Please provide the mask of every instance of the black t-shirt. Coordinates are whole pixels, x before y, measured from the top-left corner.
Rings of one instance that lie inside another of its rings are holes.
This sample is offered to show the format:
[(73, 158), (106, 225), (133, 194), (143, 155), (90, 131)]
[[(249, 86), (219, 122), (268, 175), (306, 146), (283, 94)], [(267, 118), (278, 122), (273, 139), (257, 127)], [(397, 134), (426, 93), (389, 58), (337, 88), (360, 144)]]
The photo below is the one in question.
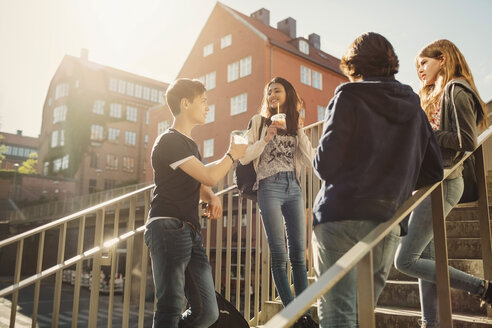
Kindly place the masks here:
[(169, 129), (158, 137), (154, 144), (151, 156), (155, 185), (153, 198), (151, 202), (151, 206), (149, 218), (158, 217), (174, 217), (188, 222), (198, 229), (200, 228), (198, 210), (201, 183), (193, 178), (178, 167), (174, 169), (170, 166), (191, 156), (201, 160), (201, 156), (198, 147), (194, 141), (174, 129)]

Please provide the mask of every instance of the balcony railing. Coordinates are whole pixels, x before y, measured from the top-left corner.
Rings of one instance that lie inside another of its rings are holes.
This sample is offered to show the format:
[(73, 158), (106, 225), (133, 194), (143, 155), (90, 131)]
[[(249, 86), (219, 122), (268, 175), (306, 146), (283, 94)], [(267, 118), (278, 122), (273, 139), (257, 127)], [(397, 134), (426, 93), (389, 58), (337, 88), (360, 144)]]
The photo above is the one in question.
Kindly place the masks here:
[(68, 214), (99, 204), (103, 202), (139, 189), (140, 189), (151, 184), (149, 183), (142, 183), (123, 187), (122, 187), (74, 197), (67, 198), (56, 201), (22, 208), (20, 211), (12, 211), (9, 220), (12, 224), (22, 224), (34, 221), (51, 220), (55, 218), (59, 218)]

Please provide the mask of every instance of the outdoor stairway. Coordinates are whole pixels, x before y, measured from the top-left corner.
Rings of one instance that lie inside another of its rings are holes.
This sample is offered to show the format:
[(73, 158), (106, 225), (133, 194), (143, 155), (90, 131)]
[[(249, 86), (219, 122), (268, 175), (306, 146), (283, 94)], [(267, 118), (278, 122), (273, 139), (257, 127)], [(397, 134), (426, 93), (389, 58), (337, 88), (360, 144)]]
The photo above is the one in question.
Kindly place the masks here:
[[(449, 261), (451, 266), (483, 278), (483, 272), (479, 234), (478, 212), (477, 207), (472, 205), (458, 205), (449, 215), (446, 223)], [(420, 306), (417, 280), (409, 277), (392, 268), (386, 285), (380, 297), (376, 310), (376, 327), (381, 328), (418, 327), (418, 319), (420, 319)], [(452, 289), (451, 288), (454, 328), (471, 328), (492, 327), (492, 318), (486, 318), (486, 307), (480, 307), (480, 299), (461, 291)], [(280, 301), (272, 301), (264, 304), (264, 309), (261, 314), (259, 324), (263, 324), (283, 308)], [(316, 307), (313, 303), (311, 310), (313, 317), (317, 319)]]
[[(449, 214), (446, 224), (449, 264), (454, 267), (479, 277), (483, 277), (483, 272), (479, 234), (478, 211), (474, 205), (459, 205)], [(376, 311), (376, 317), (377, 327), (418, 327), (418, 320), (420, 316), (420, 310), (419, 293), (417, 280), (404, 275), (393, 268), (391, 272), (386, 285), (380, 297)], [(459, 290), (451, 289), (454, 327), (492, 327), (492, 318), (486, 318), (486, 306), (480, 307), (480, 300), (476, 297)]]

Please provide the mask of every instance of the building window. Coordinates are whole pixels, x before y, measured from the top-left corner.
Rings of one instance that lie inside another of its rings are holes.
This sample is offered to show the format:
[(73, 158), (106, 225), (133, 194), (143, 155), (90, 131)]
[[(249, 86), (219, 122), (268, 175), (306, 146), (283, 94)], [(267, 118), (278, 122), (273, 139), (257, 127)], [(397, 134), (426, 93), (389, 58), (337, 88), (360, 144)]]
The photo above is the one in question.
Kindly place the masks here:
[(163, 91), (158, 91), (158, 102), (161, 104), (165, 104), (164, 95)]
[(301, 65), (301, 83), (308, 85), (311, 85), (311, 71), (310, 69), (306, 67)]
[(252, 57), (250, 56), (247, 57), (240, 60), (240, 77), (242, 77), (247, 76), (251, 74), (251, 71)]
[(104, 189), (107, 190), (115, 188), (116, 182), (115, 180), (111, 179), (105, 179), (104, 182)]
[(135, 162), (134, 158), (129, 156), (123, 156), (123, 163), (122, 170), (128, 172), (134, 172)]
[(110, 78), (109, 81), (109, 90), (112, 91), (116, 92), (118, 88), (118, 80), (114, 78)]
[(59, 132), (58, 130), (54, 130), (53, 132), (52, 130), (51, 139), (51, 148), (57, 147), (58, 145)]
[(88, 188), (89, 193), (92, 193), (96, 191), (97, 184), (97, 180), (93, 179), (89, 179), (89, 190)]
[(101, 100), (96, 100), (94, 103), (93, 109), (93, 113), (101, 115), (105, 114), (104, 113), (104, 109), (105, 101)]
[(62, 163), (62, 159), (60, 158), (53, 160), (53, 172), (55, 172), (55, 173), (60, 171)]
[(53, 124), (54, 124), (58, 122), (62, 122), (66, 120), (67, 108), (67, 106), (66, 105), (62, 105), (54, 108), (53, 113)]
[(209, 44), (205, 46), (204, 45), (203, 52), (203, 57), (206, 57), (212, 54), (213, 52), (213, 43), (211, 43)]
[(103, 133), (104, 129), (103, 126), (97, 125), (91, 125), (91, 140), (102, 140), (103, 138)]
[(146, 111), (145, 114), (145, 124), (148, 125), (149, 125), (150, 116), (149, 111)]
[(61, 161), (61, 169), (64, 170), (69, 168), (69, 156), (68, 154), (64, 156), (63, 157)]
[(126, 82), (122, 80), (118, 80), (118, 92), (124, 94), (126, 89)]
[(305, 115), (306, 113), (305, 108), (301, 108), (300, 111), (300, 116), (304, 119), (305, 119)]
[(147, 134), (145, 135), (144, 136), (144, 147), (146, 148), (148, 145), (149, 138)]
[(227, 82), (231, 82), (237, 80), (239, 77), (239, 62), (235, 62), (233, 63), (228, 65), (228, 75)]
[(136, 86), (135, 84), (135, 97), (140, 98), (142, 98), (142, 86), (137, 84)]
[(62, 97), (68, 96), (68, 91), (69, 87), (68, 83), (61, 83), (57, 85), (55, 91), (55, 99), (58, 99)]
[(126, 95), (131, 96), (135, 95), (134, 94), (134, 83), (128, 82), (127, 81), (126, 90)]
[(129, 121), (136, 122), (137, 120), (137, 108), (135, 107), (127, 106), (126, 115), (126, 119)]
[(121, 118), (122, 112), (122, 106), (121, 104), (113, 103), (110, 106), (110, 117)]
[(309, 43), (307, 41), (303, 40), (299, 40), (299, 50), (303, 53), (309, 55)]
[(227, 47), (231, 45), (232, 43), (232, 35), (230, 34), (227, 35), (221, 38), (221, 47), (222, 49)]
[(91, 168), (98, 168), (99, 156), (99, 154), (94, 152), (91, 152), (90, 165)]
[(148, 100), (150, 100), (150, 88), (148, 87), (143, 87), (143, 99)]
[(213, 138), (211, 139), (204, 140), (204, 150), (203, 154), (204, 158), (212, 157), (214, 153), (214, 140)]
[(158, 127), (157, 131), (158, 135), (162, 134), (163, 133), (168, 129), (169, 125), (169, 121), (167, 120), (163, 121), (158, 123)]
[(325, 116), (325, 107), (323, 106), (318, 105), (317, 110), (317, 115), (318, 121), (323, 121)]
[(215, 105), (209, 105), (209, 110), (206, 117), (205, 123), (209, 123), (214, 122), (215, 118)]
[(111, 154), (107, 154), (106, 159), (106, 169), (111, 170), (117, 170), (118, 168), (118, 157), (115, 155)]
[(206, 73), (205, 80), (205, 87), (207, 90), (211, 90), (215, 88), (216, 86), (216, 73), (215, 71), (207, 74)]
[(60, 130), (59, 143), (60, 146), (64, 146), (64, 130)]
[(313, 70), (312, 73), (312, 86), (317, 89), (322, 90), (322, 73), (318, 72)]
[(135, 132), (127, 131), (125, 133), (125, 144), (130, 145), (136, 145), (136, 134)]
[(108, 128), (108, 140), (117, 143), (119, 140), (120, 130), (118, 129), (112, 128)]
[(230, 109), (231, 116), (239, 114), (247, 111), (247, 93), (243, 93), (243, 94), (231, 98), (231, 111)]
[(151, 93), (150, 100), (157, 103), (159, 102), (158, 95), (158, 90), (154, 89), (151, 89)]

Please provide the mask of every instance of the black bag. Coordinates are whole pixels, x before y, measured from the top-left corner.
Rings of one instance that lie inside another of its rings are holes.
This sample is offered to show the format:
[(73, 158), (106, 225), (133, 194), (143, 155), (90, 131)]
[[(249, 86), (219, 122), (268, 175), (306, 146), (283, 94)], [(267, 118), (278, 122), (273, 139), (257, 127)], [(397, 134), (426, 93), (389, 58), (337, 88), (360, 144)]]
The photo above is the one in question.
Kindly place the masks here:
[(478, 200), (478, 192), (477, 181), (475, 173), (475, 160), (473, 155), (470, 155), (463, 163), (464, 168), (462, 173), (464, 182), (464, 188), (462, 196), (459, 203), (464, 203), (473, 202)]
[[(256, 172), (253, 165), (253, 160), (247, 165), (238, 164), (235, 170), (235, 181), (238, 187), (239, 192), (241, 197), (255, 201), (257, 200), (257, 191), (253, 191), (253, 187), (256, 181)], [(266, 120), (263, 116), (261, 120), (258, 136), (261, 137), (263, 126)], [(249, 130), (251, 127), (251, 120), (248, 127)]]
[(217, 303), (219, 310), (219, 317), (217, 321), (212, 325), (208, 328), (250, 328), (249, 324), (244, 318), (242, 314), (235, 308), (235, 306), (228, 301), (220, 294), (216, 292)]

